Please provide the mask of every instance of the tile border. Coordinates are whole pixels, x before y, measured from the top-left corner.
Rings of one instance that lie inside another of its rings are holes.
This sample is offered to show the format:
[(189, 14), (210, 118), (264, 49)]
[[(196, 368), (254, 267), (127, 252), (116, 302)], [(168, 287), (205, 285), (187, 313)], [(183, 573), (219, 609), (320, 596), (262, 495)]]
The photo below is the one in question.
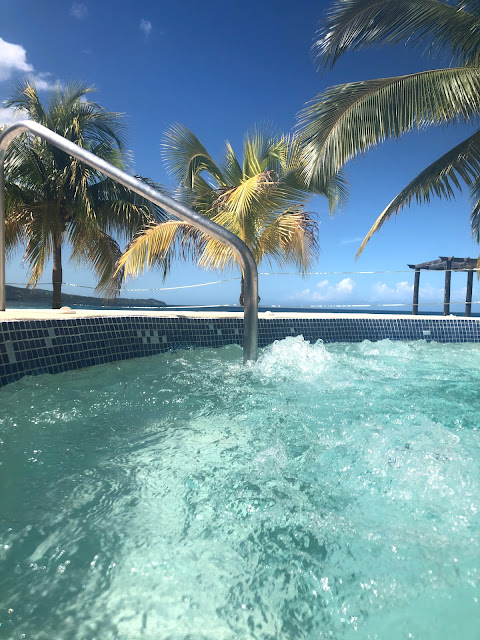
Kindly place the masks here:
[[(16, 320), (0, 321), (0, 386), (13, 382), (26, 375), (53, 374), (74, 369), (132, 358), (148, 356), (179, 348), (220, 347), (229, 344), (243, 344), (243, 317), (165, 317), (124, 315), (126, 316), (100, 316), (36, 320)], [(359, 342), (365, 340), (377, 341), (387, 338), (393, 340), (422, 340), (442, 342), (480, 342), (480, 318), (430, 317), (398, 317), (386, 318), (364, 317), (289, 317), (259, 318), (259, 346), (263, 347), (277, 340), (290, 336), (303, 335), (305, 339), (313, 342), (320, 339), (326, 342)]]

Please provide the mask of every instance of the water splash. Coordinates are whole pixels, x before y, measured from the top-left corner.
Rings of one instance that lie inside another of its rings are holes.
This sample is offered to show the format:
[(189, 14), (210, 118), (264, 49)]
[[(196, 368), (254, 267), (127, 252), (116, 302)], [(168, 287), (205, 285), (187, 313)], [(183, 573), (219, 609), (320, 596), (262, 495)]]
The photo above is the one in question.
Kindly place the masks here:
[(136, 639), (155, 638), (367, 638), (476, 639), (479, 634), (479, 417), (480, 359), (477, 345), (418, 343), (309, 344), (301, 338), (288, 338), (265, 349), (256, 364), (242, 367), (240, 348), (188, 351), (51, 376), (24, 379), (1, 390), (0, 463), (0, 553), (1, 631), (8, 638)]

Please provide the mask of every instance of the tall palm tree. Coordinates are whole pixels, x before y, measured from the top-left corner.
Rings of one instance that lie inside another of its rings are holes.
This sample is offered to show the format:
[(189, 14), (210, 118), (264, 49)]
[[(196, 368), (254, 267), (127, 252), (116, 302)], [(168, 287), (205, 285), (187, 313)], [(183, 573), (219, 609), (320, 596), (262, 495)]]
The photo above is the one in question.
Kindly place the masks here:
[[(301, 173), (301, 148), (296, 138), (257, 129), (246, 135), (243, 147), (243, 162), (237, 159), (231, 146), (227, 141), (225, 156), (221, 164), (217, 164), (197, 137), (185, 127), (176, 124), (165, 133), (164, 152), (167, 168), (179, 185), (177, 194), (188, 206), (239, 236), (250, 248), (258, 264), (263, 260), (274, 261), (281, 266), (292, 263), (303, 272), (311, 265), (318, 252), (318, 233), (316, 219), (304, 209), (311, 194), (319, 194), (327, 197), (332, 210), (346, 195), (345, 183), (338, 174), (328, 181), (317, 178), (306, 189)], [(189, 223), (174, 219), (158, 224), (153, 224), (137, 235), (120, 260), (119, 266), (124, 269), (125, 276), (138, 274), (142, 269), (156, 265), (165, 270), (175, 256), (191, 257), (200, 267), (223, 270), (237, 263), (235, 255), (229, 247), (193, 228)], [(243, 276), (240, 302), (243, 306)]]
[[(320, 67), (332, 67), (345, 52), (364, 48), (373, 45), (391, 45), (403, 42), (420, 47), (429, 55), (439, 54), (452, 60), (453, 66), (400, 76), (337, 85), (316, 96), (300, 114), (300, 126), (305, 145), (307, 181), (320, 171), (327, 176), (338, 171), (346, 162), (386, 139), (400, 137), (403, 133), (430, 125), (470, 122), (478, 117), (480, 108), (480, 2), (475, 0), (335, 0), (322, 29), (318, 32), (314, 46), (315, 55)], [(365, 238), (357, 254), (361, 253), (373, 234), (394, 214), (414, 202), (429, 202), (432, 195), (451, 199), (464, 183), (470, 188), (473, 205), (471, 216), (472, 230), (476, 239), (480, 240), (480, 128), (427, 167), (398, 194), (380, 215)]]
[[(144, 200), (98, 172), (28, 133), (20, 136), (10, 145), (5, 163), (7, 188), (6, 247), (11, 253), (18, 244), (26, 247), (24, 257), (30, 271), (29, 285), (35, 287), (49, 259), (53, 258), (53, 289), (52, 308), (61, 307), (62, 267), (62, 247), (68, 243), (72, 249), (72, 260), (90, 265), (99, 278), (98, 290), (110, 295), (115, 294), (118, 282), (112, 284), (112, 276), (121, 251), (114, 234), (120, 239), (129, 240), (138, 229), (154, 219), (158, 212)], [(94, 90), (82, 84), (75, 84), (53, 93), (47, 106), (42, 105), (34, 84), (28, 82), (17, 86), (7, 105), (121, 169), (126, 168), (126, 156), (123, 138), (123, 127), (120, 114), (108, 111), (87, 97)]]

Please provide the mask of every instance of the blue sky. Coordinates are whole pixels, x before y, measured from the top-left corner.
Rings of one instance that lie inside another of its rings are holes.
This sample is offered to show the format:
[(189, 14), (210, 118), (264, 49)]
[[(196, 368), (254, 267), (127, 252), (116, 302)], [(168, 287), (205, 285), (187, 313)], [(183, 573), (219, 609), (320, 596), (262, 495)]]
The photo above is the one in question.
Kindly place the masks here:
[[(407, 73), (442, 66), (442, 61), (421, 58), (419, 52), (405, 46), (347, 54), (332, 71), (317, 74), (309, 52), (316, 29), (329, 3), (320, 1), (280, 1), (275, 3), (247, 0), (241, 3), (185, 0), (181, 3), (140, 0), (136, 2), (3, 0), (0, 33), (0, 101), (8, 97), (14, 79), (32, 74), (45, 99), (56, 84), (79, 79), (97, 87), (96, 100), (109, 109), (125, 113), (129, 148), (133, 151), (135, 172), (170, 186), (161, 158), (162, 133), (175, 121), (192, 128), (215, 158), (220, 158), (227, 138), (240, 153), (244, 132), (254, 124), (268, 122), (281, 131), (291, 131), (297, 114), (306, 101), (332, 84)], [(309, 207), (319, 215), (321, 253), (314, 272), (403, 271), (411, 263), (434, 259), (441, 255), (478, 256), (480, 247), (470, 238), (468, 197), (462, 193), (452, 202), (435, 200), (428, 206), (412, 206), (382, 228), (358, 261), (353, 260), (359, 243), (377, 216), (403, 186), (434, 159), (468, 135), (469, 128), (461, 126), (417, 132), (381, 146), (345, 167), (350, 187), (349, 205), (330, 219), (325, 200), (313, 198)], [(410, 302), (413, 273), (359, 275), (347, 274), (307, 276), (260, 276), (260, 293), (263, 304), (308, 305)], [(234, 304), (238, 301), (239, 283), (235, 281), (209, 287), (160, 292), (128, 293), (137, 297), (156, 297), (170, 304)], [(157, 272), (149, 272), (127, 285), (128, 289), (168, 287), (233, 278), (238, 273), (203, 271), (178, 262), (164, 284)], [(422, 274), (421, 301), (443, 302), (443, 274)], [(89, 271), (64, 264), (64, 281), (94, 286), (95, 282)], [(7, 264), (7, 282), (27, 282), (19, 253)], [(452, 300), (463, 300), (466, 275), (453, 273)], [(278, 272), (276, 265), (261, 264), (260, 272)], [(0, 122), (7, 123), (12, 114), (0, 109)], [(474, 300), (480, 299), (480, 286), (474, 282)]]

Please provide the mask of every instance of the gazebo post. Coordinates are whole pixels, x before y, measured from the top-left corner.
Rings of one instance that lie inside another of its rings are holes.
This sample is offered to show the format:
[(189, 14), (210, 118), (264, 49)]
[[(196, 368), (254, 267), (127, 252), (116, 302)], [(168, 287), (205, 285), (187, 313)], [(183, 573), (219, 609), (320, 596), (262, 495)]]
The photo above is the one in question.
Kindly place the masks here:
[(471, 316), (472, 293), (473, 283), (473, 270), (469, 270), (467, 276), (467, 286), (466, 295), (465, 314), (466, 318)]
[(415, 269), (414, 283), (413, 296), (413, 303), (412, 314), (417, 316), (418, 312), (419, 287), (420, 277), (420, 269)]
[(444, 315), (450, 315), (450, 300), (451, 280), (451, 276), (452, 258), (447, 258), (446, 263), (445, 278), (444, 301)]
[(434, 260), (422, 263), (412, 264), (408, 264), (408, 267), (415, 270), (415, 276), (413, 292), (413, 304), (412, 315), (418, 315), (418, 303), (420, 270), (445, 271), (444, 306), (444, 315), (450, 315), (451, 279), (452, 271), (466, 271), (468, 272), (465, 308), (465, 316), (471, 317), (473, 274), (475, 272), (480, 273), (480, 268), (477, 259), (440, 256), (438, 260)]

